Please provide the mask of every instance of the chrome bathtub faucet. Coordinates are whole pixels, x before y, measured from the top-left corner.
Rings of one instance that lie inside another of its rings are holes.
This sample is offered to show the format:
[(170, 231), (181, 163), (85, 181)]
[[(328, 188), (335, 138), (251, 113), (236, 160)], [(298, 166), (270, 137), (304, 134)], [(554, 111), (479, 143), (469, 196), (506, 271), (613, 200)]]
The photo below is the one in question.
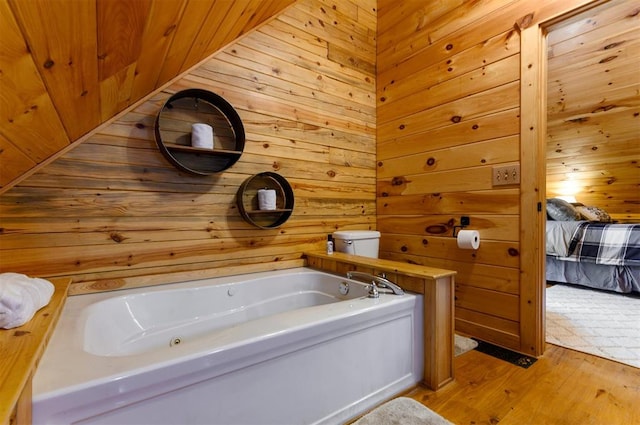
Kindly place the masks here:
[(384, 276), (378, 276), (367, 273), (355, 271), (350, 271), (346, 273), (346, 278), (367, 282), (371, 282), (369, 289), (369, 297), (374, 298), (379, 298), (379, 293), (378, 288), (385, 288), (391, 290), (394, 295), (403, 295), (404, 291), (396, 284), (392, 282)]
[(372, 281), (369, 287), (369, 292), (368, 297), (371, 298), (379, 298), (379, 291), (375, 281), (376, 280)]

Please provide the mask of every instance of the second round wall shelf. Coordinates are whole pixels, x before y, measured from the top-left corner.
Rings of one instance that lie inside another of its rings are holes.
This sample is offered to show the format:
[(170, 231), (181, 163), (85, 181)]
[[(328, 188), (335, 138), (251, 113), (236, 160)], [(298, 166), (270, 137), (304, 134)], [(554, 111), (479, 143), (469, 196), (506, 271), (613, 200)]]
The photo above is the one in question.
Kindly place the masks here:
[[(293, 191), (288, 181), (283, 177), (276, 173), (270, 172), (263, 172), (250, 177), (242, 183), (237, 193), (237, 204), (241, 215), (245, 221), (253, 225), (262, 229), (269, 229), (276, 228), (283, 224), (288, 220), (292, 213), (294, 204), (294, 196)], [(258, 202), (258, 189), (273, 189), (276, 193), (276, 210), (260, 210)]]

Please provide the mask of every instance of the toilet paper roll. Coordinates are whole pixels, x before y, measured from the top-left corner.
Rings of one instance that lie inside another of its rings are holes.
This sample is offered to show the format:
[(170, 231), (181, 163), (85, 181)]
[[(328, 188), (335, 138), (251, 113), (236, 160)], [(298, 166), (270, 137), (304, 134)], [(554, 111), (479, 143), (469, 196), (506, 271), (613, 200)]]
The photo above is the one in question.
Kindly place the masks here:
[(276, 210), (276, 191), (273, 189), (258, 189), (258, 205), (260, 210)]
[(213, 149), (213, 129), (210, 125), (203, 123), (193, 123), (192, 126), (191, 143), (192, 147), (202, 148), (209, 149)]
[(478, 231), (474, 230), (459, 230), (457, 237), (457, 244), (459, 248), (464, 249), (471, 249), (475, 250), (479, 248), (480, 242), (480, 237)]

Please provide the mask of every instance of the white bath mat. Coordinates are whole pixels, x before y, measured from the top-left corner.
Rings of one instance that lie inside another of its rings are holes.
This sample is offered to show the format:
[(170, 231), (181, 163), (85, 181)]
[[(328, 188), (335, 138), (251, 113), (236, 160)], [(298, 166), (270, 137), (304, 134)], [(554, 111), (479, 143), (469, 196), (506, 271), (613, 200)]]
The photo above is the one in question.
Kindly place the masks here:
[(613, 360), (640, 368), (640, 298), (636, 295), (627, 295), (564, 285), (555, 285), (546, 289), (546, 341), (553, 344)]
[(375, 409), (357, 421), (352, 425), (454, 425), (444, 418), (413, 399), (405, 397), (399, 397), (386, 403)]
[(455, 333), (455, 356), (458, 356), (474, 349), (478, 346), (478, 342), (470, 338), (461, 336)]

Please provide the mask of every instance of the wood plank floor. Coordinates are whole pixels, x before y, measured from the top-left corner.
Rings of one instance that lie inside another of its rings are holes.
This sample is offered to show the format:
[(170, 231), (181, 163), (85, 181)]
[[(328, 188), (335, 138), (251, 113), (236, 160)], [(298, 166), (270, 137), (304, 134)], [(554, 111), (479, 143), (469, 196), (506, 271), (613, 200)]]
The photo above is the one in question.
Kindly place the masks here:
[(525, 369), (474, 350), (456, 358), (456, 380), (436, 393), (421, 387), (413, 389), (403, 395), (417, 400), (457, 425), (501, 424), (534, 425), (550, 424), (559, 425), (625, 425), (640, 424), (640, 369), (560, 347), (548, 344), (546, 352), (533, 366)]

